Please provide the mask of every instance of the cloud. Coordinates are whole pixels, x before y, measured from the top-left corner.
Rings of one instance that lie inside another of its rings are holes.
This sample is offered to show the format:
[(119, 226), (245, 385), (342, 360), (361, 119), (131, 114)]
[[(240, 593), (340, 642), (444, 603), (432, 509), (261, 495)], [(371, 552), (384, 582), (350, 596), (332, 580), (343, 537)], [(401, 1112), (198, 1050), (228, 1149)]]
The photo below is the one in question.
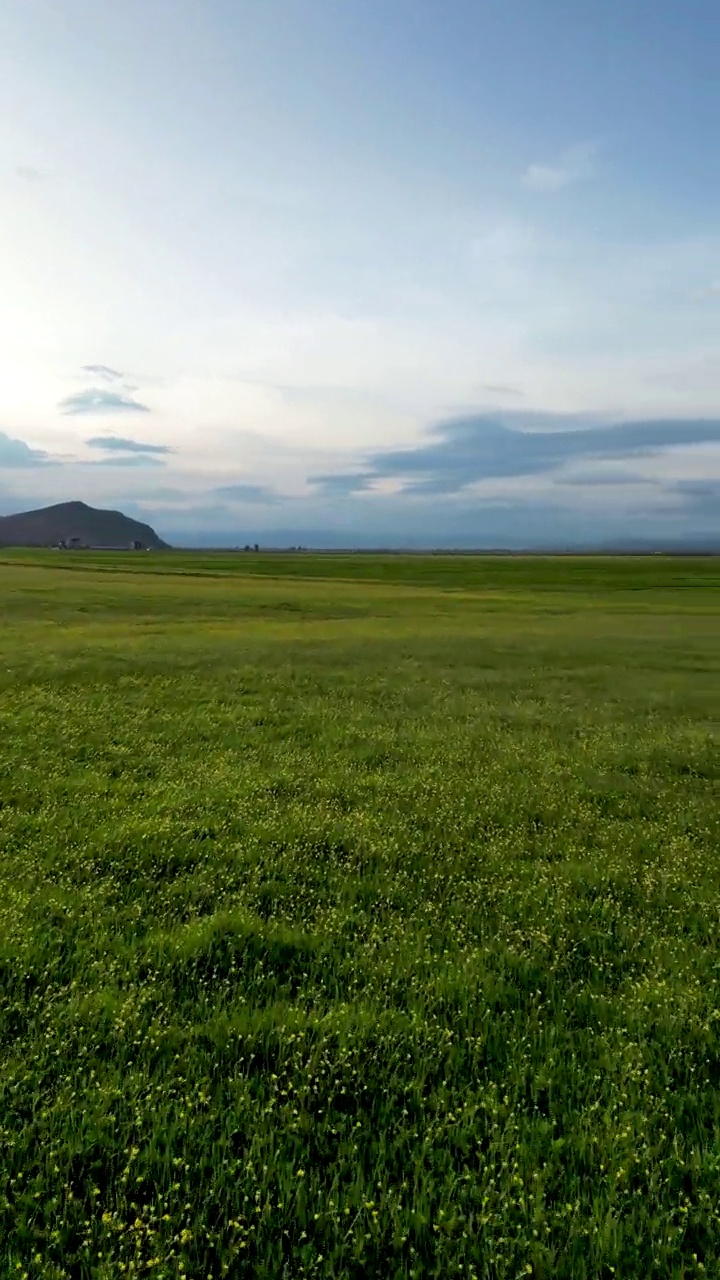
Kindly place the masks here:
[(363, 474), (314, 475), (309, 477), (309, 483), (322, 494), (330, 497), (345, 496), (367, 490), (371, 487), (371, 481), (369, 477)]
[(492, 394), (522, 398), (524, 398), (524, 393), (515, 387), (499, 384), (482, 384), (482, 390)]
[[(194, 495), (185, 489), (172, 488), (168, 485), (159, 485), (149, 489), (146, 484), (142, 486), (142, 511), (156, 513), (156, 508), (151, 504), (186, 503), (188, 507), (193, 501)], [(140, 510), (140, 505), (137, 501), (138, 493), (134, 494), (128, 490), (129, 496), (124, 495), (116, 500), (125, 513), (132, 508)]]
[(103, 364), (97, 364), (95, 365), (88, 365), (82, 366), (82, 372), (102, 378), (107, 381), (121, 381), (125, 375), (123, 373)]
[(173, 452), (171, 446), (138, 442), (131, 439), (113, 436), (106, 437), (92, 437), (85, 442), (88, 447), (116, 453), (155, 454), (167, 454)]
[(36, 183), (44, 180), (44, 176), (42, 172), (33, 166), (23, 165), (19, 165), (15, 167), (15, 174), (17, 178), (30, 183)]
[(58, 407), (63, 414), (70, 415), (116, 413), (145, 413), (150, 412), (149, 407), (130, 397), (105, 388), (92, 387), (74, 394), (61, 401)]
[(24, 441), (11, 437), (4, 433), (0, 432), (0, 468), (17, 468), (36, 467), (46, 465), (52, 460), (46, 452), (28, 446)]
[[(159, 486), (151, 489), (143, 488), (143, 501), (146, 503), (158, 502), (163, 503), (190, 501), (192, 497), (186, 490), (174, 487), (166, 486)], [(123, 506), (128, 507), (135, 502), (135, 498), (129, 498), (123, 501)]]
[(167, 465), (165, 459), (148, 453), (132, 454), (127, 453), (85, 461), (77, 464), (86, 467), (141, 468), (150, 468), (163, 467)]
[[(546, 414), (516, 413), (467, 416), (439, 423), (428, 431), (428, 440), (417, 447), (371, 454), (361, 474), (320, 477), (326, 489), (329, 483), (335, 492), (354, 493), (367, 489), (370, 482), (383, 479), (402, 480), (404, 493), (432, 495), (459, 493), (475, 483), (492, 478), (512, 478), (551, 473), (576, 460), (608, 460), (651, 455), (673, 447), (720, 442), (720, 419), (627, 421), (605, 426), (584, 427), (581, 420)], [(506, 425), (508, 420), (522, 423), (528, 430)], [(570, 422), (564, 429), (546, 429)]]
[(212, 490), (213, 495), (223, 499), (252, 504), (264, 505), (276, 503), (279, 499), (279, 495), (271, 488), (263, 485), (238, 483), (233, 485), (219, 487)]
[(593, 161), (595, 148), (587, 143), (565, 150), (554, 163), (533, 163), (529, 165), (522, 177), (522, 184), (530, 190), (537, 192), (553, 192), (593, 177), (594, 169)]
[(588, 466), (555, 477), (555, 483), (565, 486), (594, 487), (610, 487), (632, 485), (654, 484), (656, 482), (637, 472), (618, 470), (601, 466), (597, 467)]
[(680, 498), (685, 509), (689, 509), (694, 516), (706, 517), (720, 525), (720, 478), (705, 480), (691, 480), (678, 482), (673, 487), (673, 494)]

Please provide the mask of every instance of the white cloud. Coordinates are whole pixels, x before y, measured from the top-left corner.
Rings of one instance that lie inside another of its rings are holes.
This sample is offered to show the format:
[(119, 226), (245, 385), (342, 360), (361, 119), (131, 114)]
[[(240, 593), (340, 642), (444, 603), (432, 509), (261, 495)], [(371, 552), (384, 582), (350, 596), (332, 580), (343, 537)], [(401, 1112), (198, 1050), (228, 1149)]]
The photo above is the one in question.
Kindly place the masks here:
[(594, 175), (594, 165), (595, 147), (590, 144), (582, 144), (567, 149), (553, 163), (530, 163), (522, 178), (523, 185), (530, 190), (537, 192), (552, 192), (588, 179)]

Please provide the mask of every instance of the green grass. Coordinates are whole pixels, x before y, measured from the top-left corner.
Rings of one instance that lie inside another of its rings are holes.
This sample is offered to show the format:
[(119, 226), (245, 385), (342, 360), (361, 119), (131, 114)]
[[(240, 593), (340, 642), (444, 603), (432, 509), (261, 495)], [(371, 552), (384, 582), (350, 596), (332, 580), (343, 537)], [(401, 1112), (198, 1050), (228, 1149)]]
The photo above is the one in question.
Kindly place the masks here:
[(720, 842), (718, 744), (720, 721), (720, 566), (717, 560), (188, 555), (130, 556), (2, 552), (0, 579), (0, 1276), (338, 1278), (659, 1278), (720, 1275)]

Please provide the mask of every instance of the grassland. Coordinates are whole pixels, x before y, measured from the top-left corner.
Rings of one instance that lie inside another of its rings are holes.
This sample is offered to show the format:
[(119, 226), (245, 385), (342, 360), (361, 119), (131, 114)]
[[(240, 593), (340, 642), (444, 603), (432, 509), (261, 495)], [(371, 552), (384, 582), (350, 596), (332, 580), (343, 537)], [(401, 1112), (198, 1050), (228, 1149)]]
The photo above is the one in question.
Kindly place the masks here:
[(2, 553), (0, 574), (0, 1276), (303, 1278), (649, 1278), (720, 1276), (720, 810), (717, 783), (720, 716), (720, 565), (717, 560), (563, 560)]

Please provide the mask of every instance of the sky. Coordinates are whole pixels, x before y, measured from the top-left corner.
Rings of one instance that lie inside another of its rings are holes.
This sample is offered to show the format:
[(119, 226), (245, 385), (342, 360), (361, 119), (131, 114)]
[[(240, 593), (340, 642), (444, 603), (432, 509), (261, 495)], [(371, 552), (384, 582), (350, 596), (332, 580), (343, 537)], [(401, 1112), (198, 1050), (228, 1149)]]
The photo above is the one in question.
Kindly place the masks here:
[(720, 174), (717, 164), (719, 7), (713, 0), (240, 0), (10, 0), (0, 8), (0, 513), (74, 498), (139, 516), (176, 542), (297, 542), (327, 545), (518, 545), (720, 537)]

